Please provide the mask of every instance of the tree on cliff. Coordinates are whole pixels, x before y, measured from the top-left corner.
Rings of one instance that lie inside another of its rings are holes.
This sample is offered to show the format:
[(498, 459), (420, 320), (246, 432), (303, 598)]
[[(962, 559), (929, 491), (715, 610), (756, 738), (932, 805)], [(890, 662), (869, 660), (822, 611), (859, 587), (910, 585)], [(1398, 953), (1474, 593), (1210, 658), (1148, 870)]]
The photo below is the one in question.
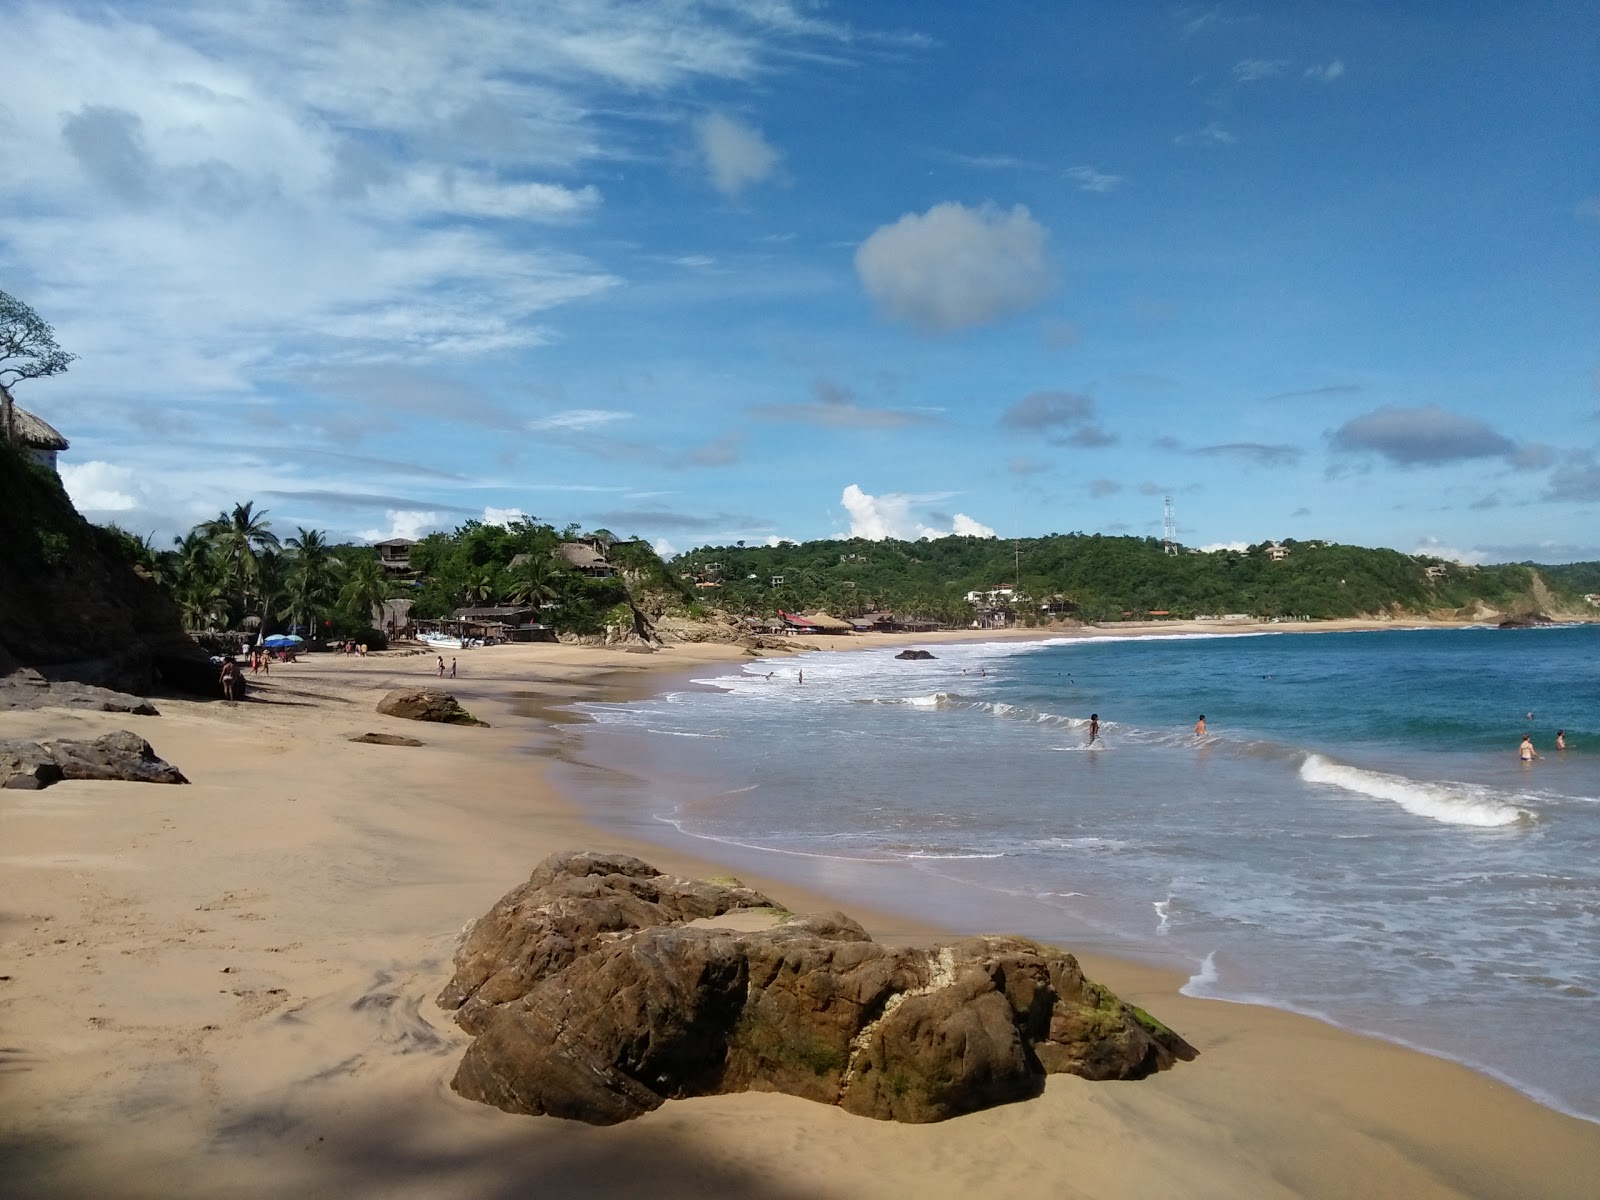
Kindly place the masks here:
[(55, 340), (53, 329), (26, 304), (4, 291), (0, 291), (0, 436), (8, 442), (15, 441), (14, 402), (9, 387), (20, 380), (46, 377), (64, 372), (76, 356), (61, 349)]

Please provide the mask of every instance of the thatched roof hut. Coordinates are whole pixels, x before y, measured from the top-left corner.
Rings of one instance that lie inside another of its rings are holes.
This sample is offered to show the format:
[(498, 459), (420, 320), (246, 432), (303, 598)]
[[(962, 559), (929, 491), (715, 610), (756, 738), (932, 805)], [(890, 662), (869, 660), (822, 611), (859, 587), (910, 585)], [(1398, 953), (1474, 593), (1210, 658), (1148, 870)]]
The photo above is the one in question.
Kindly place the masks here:
[(615, 574), (615, 570), (603, 555), (590, 544), (579, 542), (566, 542), (559, 545), (556, 554), (573, 568), (583, 574), (593, 577), (607, 577)]
[(850, 633), (855, 631), (851, 623), (834, 617), (824, 612), (819, 612), (803, 617), (807, 622), (820, 631), (831, 633)]
[[(36, 415), (13, 403), (12, 408), (16, 441), (31, 454), (36, 461), (55, 470), (57, 453), (69, 449), (69, 442), (61, 433)], [(4, 437), (4, 431), (0, 429), (0, 437)]]

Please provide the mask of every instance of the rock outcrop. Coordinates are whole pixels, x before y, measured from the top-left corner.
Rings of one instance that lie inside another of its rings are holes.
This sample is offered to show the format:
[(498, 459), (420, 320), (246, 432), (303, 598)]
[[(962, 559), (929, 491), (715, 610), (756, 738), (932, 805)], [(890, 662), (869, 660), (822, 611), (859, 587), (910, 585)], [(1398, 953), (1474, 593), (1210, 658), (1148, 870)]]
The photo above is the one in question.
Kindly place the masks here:
[(35, 742), (18, 740), (0, 741), (0, 788), (35, 790), (64, 779), (109, 780), (179, 784), (188, 782), (179, 770), (155, 755), (149, 743), (137, 735), (125, 730), (106, 734), (92, 741), (62, 740)]
[(936, 657), (930, 652), (925, 650), (911, 649), (906, 649), (895, 655), (894, 657), (899, 660), (932, 660)]
[(159, 711), (146, 699), (94, 685), (71, 682), (51, 682), (31, 668), (20, 668), (0, 679), (0, 709), (31, 709), (54, 706), (147, 716), (159, 716)]
[(47, 680), (90, 684), (138, 695), (160, 686), (207, 696), (221, 696), (216, 668), (183, 629), (177, 608), (152, 581), (140, 575), (122, 556), (114, 536), (89, 525), (74, 509), (54, 474), (23, 461), (11, 446), (0, 445), (0, 543), (6, 558), (0, 573), (0, 678), (31, 667)]
[(434, 689), (421, 688), (417, 689), (397, 689), (386, 694), (377, 705), (377, 711), (382, 714), (413, 720), (464, 725), (487, 726), (487, 722), (476, 719), (461, 706), (452, 694)]
[(361, 735), (350, 737), (351, 742), (393, 746), (418, 747), (424, 745), (421, 740), (400, 735), (375, 732), (368, 732)]
[(813, 914), (756, 934), (683, 925), (683, 918), (767, 903), (745, 889), (666, 878), (637, 859), (556, 855), (472, 927), (456, 959), (456, 975), (439, 999), (475, 1037), (452, 1082), (459, 1094), (508, 1110), (609, 1124), (631, 1119), (673, 1098), (754, 1090), (778, 1090), (879, 1119), (926, 1123), (1038, 1094), (1048, 1073), (1071, 1073), (1090, 1079), (1135, 1079), (1195, 1056), (1184, 1039), (1083, 976), (1073, 956), (1017, 937), (976, 937), (930, 948), (885, 948), (843, 914)]

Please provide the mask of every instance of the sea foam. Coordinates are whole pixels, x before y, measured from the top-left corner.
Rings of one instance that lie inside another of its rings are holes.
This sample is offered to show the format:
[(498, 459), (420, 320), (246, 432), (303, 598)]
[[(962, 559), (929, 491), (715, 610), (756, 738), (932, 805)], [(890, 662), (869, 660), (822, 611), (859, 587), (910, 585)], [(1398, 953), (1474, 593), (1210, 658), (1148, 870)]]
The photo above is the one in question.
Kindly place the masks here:
[(1500, 798), (1487, 788), (1470, 784), (1421, 782), (1396, 775), (1349, 766), (1313, 753), (1307, 755), (1300, 768), (1300, 777), (1309, 783), (1330, 785), (1355, 794), (1394, 803), (1410, 813), (1444, 823), (1480, 827), (1502, 827), (1535, 818), (1532, 812)]

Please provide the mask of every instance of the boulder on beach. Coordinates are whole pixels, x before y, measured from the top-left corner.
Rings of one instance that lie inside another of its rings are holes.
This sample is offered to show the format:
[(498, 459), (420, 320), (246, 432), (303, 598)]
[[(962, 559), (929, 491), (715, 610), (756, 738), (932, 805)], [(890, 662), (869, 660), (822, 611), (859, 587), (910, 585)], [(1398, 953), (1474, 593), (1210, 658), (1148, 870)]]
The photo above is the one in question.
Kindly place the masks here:
[(487, 727), (488, 723), (477, 719), (461, 707), (454, 695), (434, 689), (418, 688), (414, 689), (397, 689), (386, 694), (377, 704), (377, 711), (381, 714), (413, 720)]
[(425, 744), (421, 740), (401, 735), (373, 732), (368, 732), (363, 734), (349, 738), (350, 742), (395, 746), (419, 747)]
[(510, 1111), (611, 1125), (640, 1115), (673, 1098), (770, 1089), (839, 1106), (857, 1115), (919, 1124), (1038, 1095), (1047, 1074), (1068, 1073), (1094, 1080), (1140, 1078), (1196, 1055), (1180, 1036), (1083, 976), (1073, 955), (1017, 937), (973, 937), (934, 947), (892, 948), (876, 944), (859, 924), (837, 912), (797, 918), (759, 933), (684, 924), (709, 906), (727, 911), (766, 899), (741, 888), (671, 879), (636, 859), (571, 854), (554, 856), (472, 927), (456, 958), (456, 975), (439, 999), (475, 1036), (451, 1084), (459, 1094)]
[(67, 681), (52, 682), (36, 671), (28, 668), (20, 668), (0, 678), (0, 709), (33, 709), (47, 707), (63, 707), (155, 717), (159, 712), (148, 700), (141, 697), (90, 684)]
[(925, 650), (911, 649), (906, 649), (893, 656), (899, 660), (933, 660), (935, 657), (932, 653)]
[(189, 782), (178, 769), (156, 756), (149, 743), (134, 733), (123, 730), (106, 734), (93, 740), (13, 741), (0, 741), (0, 788), (37, 790), (62, 779), (109, 780), (180, 784)]

